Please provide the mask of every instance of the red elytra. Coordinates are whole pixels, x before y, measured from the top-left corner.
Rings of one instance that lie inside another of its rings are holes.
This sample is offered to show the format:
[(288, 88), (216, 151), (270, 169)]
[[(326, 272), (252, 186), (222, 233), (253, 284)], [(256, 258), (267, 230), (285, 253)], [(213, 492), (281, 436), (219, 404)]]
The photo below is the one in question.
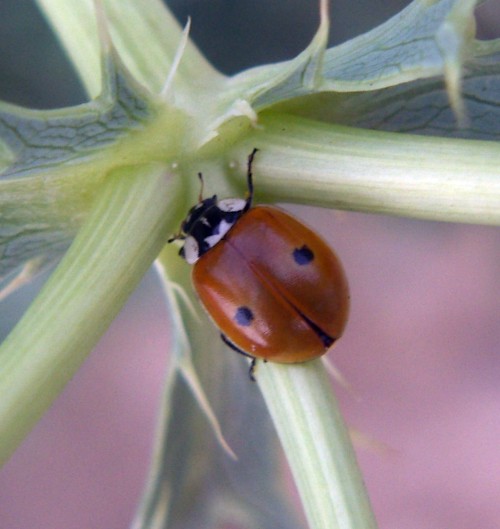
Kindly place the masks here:
[(185, 240), (181, 253), (188, 262), (194, 264), (192, 276), (194, 287), (205, 309), (220, 331), (225, 342), (237, 351), (250, 357), (285, 363), (303, 362), (324, 355), (344, 331), (349, 311), (349, 293), (347, 281), (342, 265), (334, 252), (320, 236), (291, 215), (274, 206), (251, 206), (253, 195), (252, 164), (256, 148), (249, 157), (247, 178), (249, 191), (247, 199), (229, 199), (218, 201), (216, 196), (202, 200), (192, 208), (182, 225), (180, 234), (172, 238)]

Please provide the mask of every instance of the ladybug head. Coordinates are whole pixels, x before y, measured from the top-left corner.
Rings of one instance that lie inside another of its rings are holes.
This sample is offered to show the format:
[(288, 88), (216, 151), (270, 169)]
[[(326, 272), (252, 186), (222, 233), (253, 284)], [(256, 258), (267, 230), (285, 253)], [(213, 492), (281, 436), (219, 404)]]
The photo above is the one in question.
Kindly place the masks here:
[(190, 210), (186, 218), (181, 225), (181, 234), (169, 240), (169, 243), (176, 239), (183, 239), (184, 243), (179, 253), (189, 264), (193, 264), (206, 252), (221, 240), (244, 212), (248, 209), (246, 200), (237, 198), (218, 201), (216, 195), (212, 197), (201, 201)]
[[(200, 194), (199, 202), (189, 210), (188, 214), (181, 225), (180, 233), (172, 237), (168, 242), (183, 239), (184, 243), (179, 253), (189, 264), (193, 264), (206, 252), (221, 240), (236, 222), (251, 206), (253, 195), (253, 188), (251, 166), (257, 149), (254, 149), (248, 159), (247, 183), (248, 187), (248, 194), (247, 199), (235, 198), (218, 201), (216, 194), (209, 198), (203, 199)], [(203, 191), (203, 179), (200, 172), (199, 177), (202, 183)]]
[(210, 198), (202, 199), (190, 209), (186, 217), (181, 225), (181, 232), (185, 234), (189, 234), (198, 221), (202, 218), (212, 209), (217, 206), (217, 197), (218, 196), (214, 195)]

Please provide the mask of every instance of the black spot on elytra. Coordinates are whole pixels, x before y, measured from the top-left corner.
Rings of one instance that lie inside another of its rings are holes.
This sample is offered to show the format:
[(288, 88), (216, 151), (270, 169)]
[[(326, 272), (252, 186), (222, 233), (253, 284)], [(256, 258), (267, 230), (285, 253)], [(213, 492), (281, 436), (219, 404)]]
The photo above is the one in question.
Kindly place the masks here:
[(308, 246), (304, 244), (301, 248), (295, 248), (292, 255), (295, 262), (300, 266), (309, 264), (314, 258), (314, 254)]
[(249, 308), (245, 306), (242, 306), (237, 309), (234, 318), (236, 322), (237, 323), (242, 326), (249, 326), (253, 320), (254, 316), (252, 312)]

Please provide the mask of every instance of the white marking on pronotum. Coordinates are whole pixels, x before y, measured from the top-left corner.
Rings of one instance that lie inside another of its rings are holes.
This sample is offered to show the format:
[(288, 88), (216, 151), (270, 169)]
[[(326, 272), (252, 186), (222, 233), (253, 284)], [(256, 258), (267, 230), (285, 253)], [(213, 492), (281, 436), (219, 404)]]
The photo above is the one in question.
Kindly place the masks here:
[(188, 264), (194, 264), (199, 258), (199, 247), (197, 242), (195, 238), (189, 235), (185, 240), (183, 248), (184, 252), (184, 257)]
[(219, 224), (219, 229), (217, 234), (212, 235), (205, 238), (205, 240), (210, 248), (211, 248), (221, 240), (231, 228), (235, 223), (229, 223), (223, 219)]
[(219, 201), (217, 205), (221, 211), (228, 212), (234, 212), (241, 211), (246, 207), (246, 202), (244, 199), (234, 198), (229, 198), (231, 199), (226, 199)]

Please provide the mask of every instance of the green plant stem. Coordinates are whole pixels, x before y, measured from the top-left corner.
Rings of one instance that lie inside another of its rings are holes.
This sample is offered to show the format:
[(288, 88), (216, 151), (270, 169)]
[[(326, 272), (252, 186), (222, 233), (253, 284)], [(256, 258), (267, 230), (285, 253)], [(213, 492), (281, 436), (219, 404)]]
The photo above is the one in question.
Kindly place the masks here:
[(163, 165), (151, 164), (137, 168), (122, 170), (107, 179), (85, 223), (71, 247), (36, 299), (0, 348), (0, 439), (0, 462), (5, 461), (70, 379), (119, 311), (163, 246), (176, 213), (175, 202), (176, 179), (168, 176)]
[(306, 203), (350, 210), (397, 215), (433, 220), (499, 225), (500, 221), (500, 147), (497, 142), (440, 138), (366, 130), (322, 123), (293, 116), (268, 112), (259, 116), (259, 127), (238, 146), (236, 157), (242, 159), (254, 146), (261, 149), (254, 167), (257, 195), (261, 192), (268, 201), (275, 200)]
[(304, 506), (310, 529), (375, 529), (377, 526), (356, 460), (349, 436), (331, 388), (331, 384), (319, 359), (301, 365), (260, 364), (257, 369), (256, 376), (282, 443)]

